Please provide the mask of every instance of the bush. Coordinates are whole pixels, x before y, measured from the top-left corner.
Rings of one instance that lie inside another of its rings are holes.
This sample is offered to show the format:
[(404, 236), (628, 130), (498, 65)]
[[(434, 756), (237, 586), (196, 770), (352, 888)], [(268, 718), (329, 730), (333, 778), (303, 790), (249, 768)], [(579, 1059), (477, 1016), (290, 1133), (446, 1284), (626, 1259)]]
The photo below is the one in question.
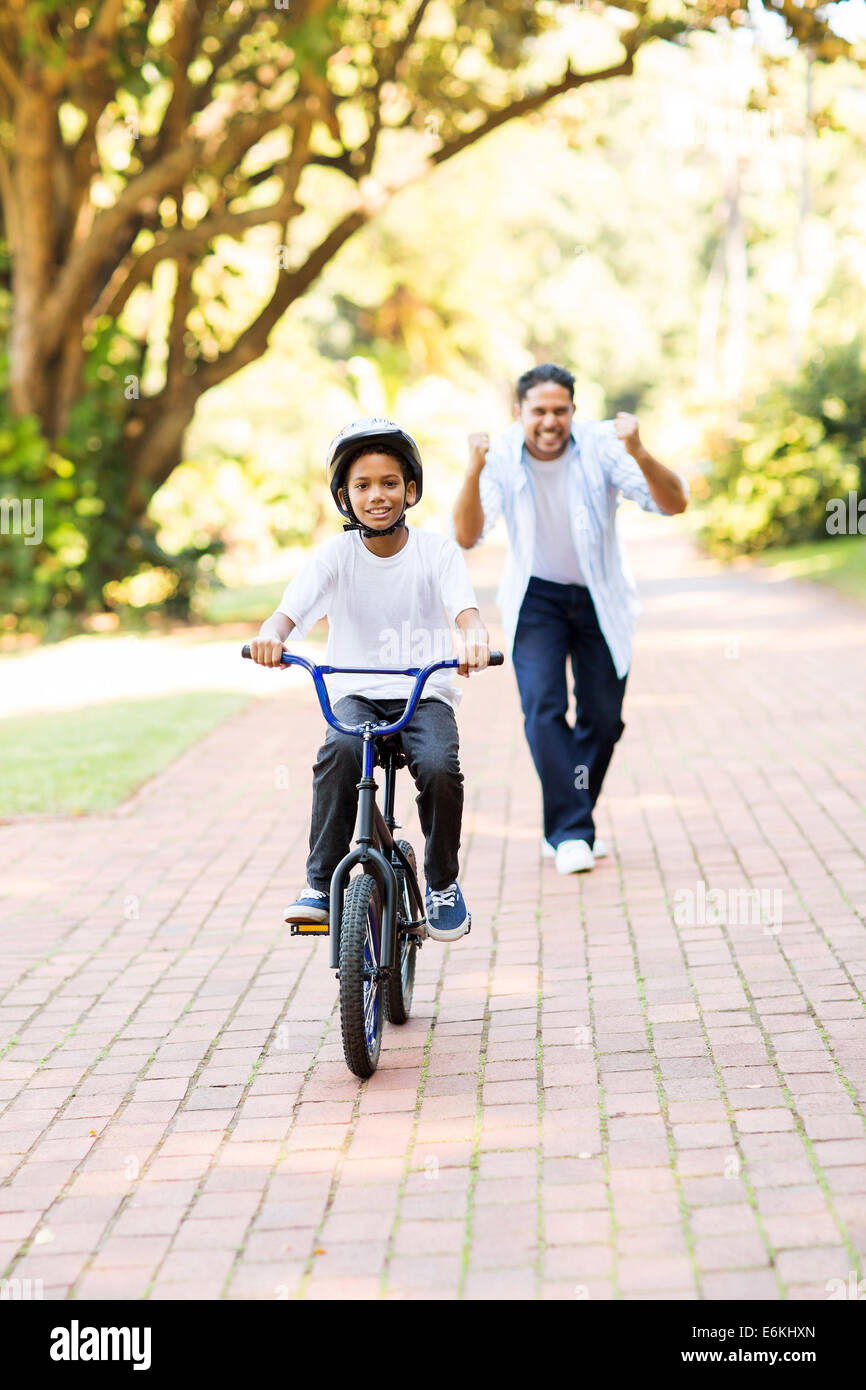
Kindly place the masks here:
[(866, 489), (866, 347), (858, 341), (815, 356), (795, 383), (779, 384), (760, 397), (742, 421), (733, 439), (716, 438), (710, 442), (711, 467), (706, 477), (708, 502), (704, 505), (700, 537), (709, 549), (724, 556), (761, 551), (769, 547), (827, 538), (827, 502), (853, 490)]
[(168, 555), (156, 541), (157, 526), (147, 517), (131, 523), (124, 503), (128, 479), (122, 434), (125, 417), (124, 376), (138, 370), (136, 347), (107, 321), (95, 337), (85, 365), (85, 392), (72, 409), (66, 431), (53, 447), (44, 437), (36, 417), (13, 418), (8, 406), (6, 357), (0, 357), (0, 587), (4, 600), (0, 622), (6, 631), (27, 630), (49, 638), (66, 634), (87, 614), (152, 601), (172, 616), (186, 616), (198, 578), (200, 557), (219, 547), (209, 544)]

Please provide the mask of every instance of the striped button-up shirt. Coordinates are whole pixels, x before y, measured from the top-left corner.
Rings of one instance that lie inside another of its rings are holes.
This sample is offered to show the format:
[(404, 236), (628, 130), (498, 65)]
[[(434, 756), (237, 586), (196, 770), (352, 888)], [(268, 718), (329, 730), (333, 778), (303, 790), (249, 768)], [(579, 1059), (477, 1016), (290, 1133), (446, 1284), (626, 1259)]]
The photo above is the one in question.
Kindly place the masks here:
[[(634, 627), (639, 605), (633, 577), (620, 550), (615, 526), (619, 494), (637, 502), (643, 510), (666, 515), (652, 498), (645, 476), (617, 436), (613, 421), (583, 422), (572, 421), (572, 437), (577, 447), (570, 451), (568, 516), (562, 521), (569, 526), (578, 561), (618, 675), (625, 676), (631, 662)], [(512, 649), (521, 606), (531, 574), (535, 543), (536, 515), (532, 476), (523, 459), (524, 429), (518, 420), (492, 442), (479, 483), (485, 525), (476, 544), (481, 544), (500, 516), (504, 514), (509, 542), (505, 568), (497, 596), (509, 653)], [(687, 494), (689, 485), (681, 478)]]

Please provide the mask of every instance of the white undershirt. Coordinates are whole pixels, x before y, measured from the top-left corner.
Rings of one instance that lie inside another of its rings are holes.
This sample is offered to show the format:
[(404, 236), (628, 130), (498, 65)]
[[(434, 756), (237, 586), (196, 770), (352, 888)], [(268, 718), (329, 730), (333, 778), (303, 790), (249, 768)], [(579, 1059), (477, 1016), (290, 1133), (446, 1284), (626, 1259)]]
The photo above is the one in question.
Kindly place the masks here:
[(534, 458), (524, 446), (523, 456), (531, 476), (536, 505), (536, 521), (535, 542), (531, 572), (533, 576), (557, 583), (585, 585), (586, 581), (582, 573), (573, 542), (569, 522), (570, 507), (568, 481), (569, 468), (575, 446), (573, 442), (559, 458), (549, 461), (540, 461)]

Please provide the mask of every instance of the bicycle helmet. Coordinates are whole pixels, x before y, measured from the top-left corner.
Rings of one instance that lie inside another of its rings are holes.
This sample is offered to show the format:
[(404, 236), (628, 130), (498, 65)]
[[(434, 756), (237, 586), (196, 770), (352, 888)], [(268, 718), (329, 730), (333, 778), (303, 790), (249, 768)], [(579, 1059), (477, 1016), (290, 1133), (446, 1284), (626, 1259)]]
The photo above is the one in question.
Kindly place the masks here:
[(350, 519), (344, 526), (344, 530), (358, 529), (365, 537), (378, 537), (388, 535), (405, 525), (405, 489), (403, 513), (391, 527), (376, 530), (358, 521), (347, 499), (345, 506), (341, 504), (338, 493), (343, 484), (347, 464), (363, 444), (371, 453), (379, 446), (387, 447), (389, 451), (396, 451), (408, 467), (416, 488), (415, 505), (422, 495), (423, 483), (423, 467), (420, 452), (414, 439), (393, 421), (383, 417), (367, 417), (353, 422), (342, 429), (332, 440), (329, 446), (327, 460), (327, 475), (331, 492), (338, 509)]

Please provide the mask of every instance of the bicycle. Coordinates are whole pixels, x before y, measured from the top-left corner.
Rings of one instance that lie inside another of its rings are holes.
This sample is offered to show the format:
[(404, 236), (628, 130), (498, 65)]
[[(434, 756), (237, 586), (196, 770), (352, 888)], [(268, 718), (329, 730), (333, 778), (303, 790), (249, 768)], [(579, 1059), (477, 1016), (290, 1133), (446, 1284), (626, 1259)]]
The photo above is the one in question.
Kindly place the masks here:
[[(324, 718), (333, 729), (364, 739), (355, 845), (336, 866), (330, 882), (330, 924), (291, 923), (291, 936), (326, 935), (330, 938), (329, 967), (337, 972), (343, 1049), (346, 1065), (360, 1078), (370, 1077), (378, 1066), (384, 1021), (400, 1026), (408, 1020), (413, 1002), (416, 955), (426, 937), (426, 909), (418, 881), (414, 850), (408, 841), (394, 839), (393, 831), (400, 828), (394, 817), (395, 773), (407, 763), (398, 736), (414, 715), (426, 681), (435, 671), (459, 666), (455, 658), (407, 669), (317, 666), (303, 657), (283, 651), (282, 664), (301, 666), (311, 675)], [(401, 716), (393, 722), (369, 720), (353, 726), (342, 723), (333, 713), (324, 677), (331, 674), (383, 674), (415, 677), (415, 684)], [(377, 804), (373, 769), (378, 763), (384, 770), (384, 799), (382, 811)], [(501, 652), (490, 652), (489, 666), (502, 666), (504, 658)], [(363, 872), (350, 878), (354, 866), (363, 865)], [(250, 658), (250, 648), (245, 644), (241, 655)]]

